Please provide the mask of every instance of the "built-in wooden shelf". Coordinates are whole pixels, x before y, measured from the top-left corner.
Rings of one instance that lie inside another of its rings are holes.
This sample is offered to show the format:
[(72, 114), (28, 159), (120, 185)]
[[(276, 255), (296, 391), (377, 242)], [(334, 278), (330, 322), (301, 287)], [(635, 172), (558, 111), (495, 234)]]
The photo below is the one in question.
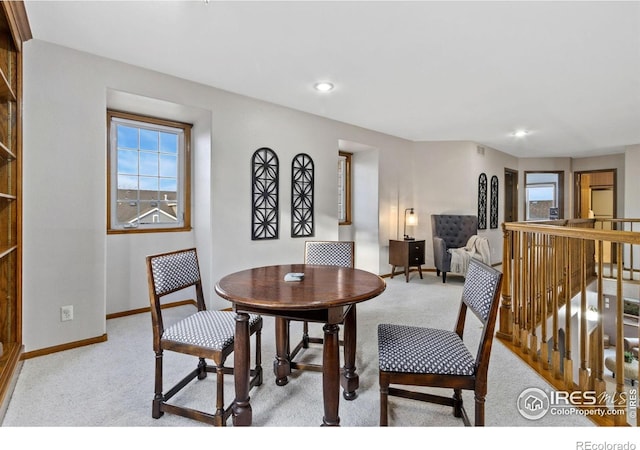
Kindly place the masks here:
[(1, 423), (19, 372), (21, 355), (24, 350), (22, 340), (22, 292), (21, 271), (22, 257), (21, 224), (22, 220), (21, 197), (22, 175), (21, 171), (22, 153), (22, 43), (32, 38), (25, 7), (22, 0), (0, 0), (0, 232), (2, 239), (0, 243), (0, 284), (2, 291), (0, 298), (0, 343), (2, 343), (2, 353), (0, 357), (0, 423)]
[(1, 249), (0, 252), (0, 259), (1, 259), (8, 255), (17, 250), (17, 246), (12, 246), (6, 249)]
[(4, 143), (0, 142), (0, 157), (3, 157), (7, 159), (12, 159), (12, 160), (16, 159), (16, 156)]
[(0, 101), (16, 101), (16, 96), (11, 86), (4, 73), (0, 69)]
[[(0, 356), (0, 393), (7, 392), (11, 390), (12, 385), (15, 381), (17, 376), (16, 368), (19, 367), (20, 361), (20, 356), (23, 350), (21, 344), (16, 342), (2, 342), (2, 353)], [(0, 419), (4, 418), (4, 413), (8, 405), (0, 401)]]

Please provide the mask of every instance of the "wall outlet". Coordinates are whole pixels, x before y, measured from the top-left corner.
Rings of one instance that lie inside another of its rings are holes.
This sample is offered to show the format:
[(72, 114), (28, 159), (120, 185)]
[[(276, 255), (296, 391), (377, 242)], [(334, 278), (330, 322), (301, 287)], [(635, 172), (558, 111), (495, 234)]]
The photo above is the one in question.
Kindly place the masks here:
[(65, 306), (60, 307), (60, 320), (63, 321), (68, 321), (73, 320), (73, 305), (69, 305)]

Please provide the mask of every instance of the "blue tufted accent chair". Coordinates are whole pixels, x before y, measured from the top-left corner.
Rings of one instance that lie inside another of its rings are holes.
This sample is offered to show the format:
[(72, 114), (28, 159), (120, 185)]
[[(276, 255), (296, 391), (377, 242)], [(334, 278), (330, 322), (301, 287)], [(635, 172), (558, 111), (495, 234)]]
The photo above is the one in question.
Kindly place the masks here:
[(477, 234), (478, 224), (477, 216), (471, 215), (431, 215), (433, 242), (434, 262), (438, 277), (442, 271), (442, 279), (444, 284), (446, 281), (446, 275), (451, 269), (451, 254), (447, 251), (452, 248), (459, 248), (464, 247), (472, 236)]

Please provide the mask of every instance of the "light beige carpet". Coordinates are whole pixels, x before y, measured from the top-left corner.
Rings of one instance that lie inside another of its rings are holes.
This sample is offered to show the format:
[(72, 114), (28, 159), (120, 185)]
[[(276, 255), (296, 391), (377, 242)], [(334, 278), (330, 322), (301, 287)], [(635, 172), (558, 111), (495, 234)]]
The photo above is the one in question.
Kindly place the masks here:
[[(151, 345), (151, 323), (147, 313), (107, 321), (108, 342), (98, 344), (31, 359), (25, 361), (3, 423), (3, 427), (158, 427), (204, 427), (198, 422), (167, 414), (158, 420), (151, 418), (151, 403), (153, 394), (154, 355)], [(378, 429), (379, 403), (377, 372), (377, 325), (382, 322), (408, 324), (452, 329), (457, 315), (463, 278), (449, 276), (445, 285), (434, 273), (426, 272), (422, 280), (413, 272), (409, 284), (402, 277), (386, 278), (387, 289), (381, 296), (358, 305), (358, 339), (357, 370), (360, 376), (359, 396), (353, 401), (340, 400), (340, 417), (342, 427), (369, 427), (372, 433), (394, 436), (394, 431)], [(274, 319), (265, 315), (263, 335), (264, 384), (250, 391), (254, 427), (317, 427), (323, 419), (321, 373), (296, 371), (286, 386), (276, 387), (272, 370), (274, 348)], [(496, 340), (489, 370), (489, 388), (486, 403), (486, 427), (594, 427), (590, 420), (579, 415), (555, 416), (548, 415), (534, 422), (521, 416), (516, 406), (517, 397), (527, 388), (551, 389), (546, 382)], [(396, 427), (419, 427), (432, 433), (440, 430), (449, 435), (448, 427), (463, 427), (462, 421), (453, 417), (450, 408), (401, 399), (391, 398), (390, 403), (390, 425)], [(214, 377), (193, 385), (181, 398), (198, 407), (211, 409), (214, 401)], [(166, 352), (165, 379), (168, 383), (178, 378), (195, 364), (191, 357)], [(466, 333), (472, 347), (480, 325), (472, 319)], [(464, 393), (468, 413), (473, 416), (473, 393)], [(227, 400), (233, 399), (233, 379), (227, 376), (226, 389)], [(177, 319), (191, 307), (170, 309), (169, 316)], [(320, 347), (304, 354), (310, 358), (320, 358)], [(300, 323), (292, 323), (292, 336), (299, 337)], [(314, 323), (316, 335), (321, 333), (320, 326)], [(528, 437), (537, 435), (527, 430)]]

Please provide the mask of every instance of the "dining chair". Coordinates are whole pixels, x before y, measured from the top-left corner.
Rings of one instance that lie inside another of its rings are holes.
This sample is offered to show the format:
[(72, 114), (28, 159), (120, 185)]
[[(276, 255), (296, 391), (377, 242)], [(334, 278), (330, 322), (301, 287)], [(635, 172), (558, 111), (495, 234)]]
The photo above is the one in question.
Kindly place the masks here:
[[(305, 264), (324, 265), (329, 265), (353, 268), (355, 263), (355, 243), (352, 241), (305, 241), (304, 260)], [(309, 348), (309, 343), (318, 344), (323, 344), (323, 338), (309, 336), (309, 326), (307, 321), (303, 321), (303, 329), (302, 338), (290, 353), (291, 367), (301, 370), (305, 370), (322, 371), (322, 364), (306, 363), (294, 360), (298, 353), (304, 348)], [(344, 341), (340, 340), (340, 345), (344, 345)], [(356, 308), (355, 303), (351, 308)]]
[[(471, 259), (465, 280), (455, 331), (406, 325), (378, 324), (378, 346), (380, 401), (380, 426), (388, 426), (388, 397), (393, 396), (451, 406), (455, 417), (461, 417), (466, 427), (471, 424), (463, 405), (462, 390), (474, 390), (475, 402), (475, 426), (485, 426), (484, 406), (487, 389), (487, 374), (499, 301), (502, 273), (476, 259)], [(474, 356), (463, 339), (468, 309), (474, 313), (482, 326), (477, 350)], [(453, 397), (416, 390), (405, 386), (415, 386), (453, 389)]]
[[(152, 404), (152, 417), (158, 419), (166, 412), (193, 419), (217, 426), (225, 426), (227, 419), (232, 412), (233, 402), (225, 407), (224, 398), (224, 374), (233, 374), (233, 369), (224, 365), (226, 358), (234, 351), (235, 315), (233, 311), (210, 310), (206, 309), (196, 248), (190, 248), (171, 252), (147, 256), (146, 260), (153, 332), (153, 347), (155, 354), (155, 394)], [(209, 372), (216, 372), (216, 389), (215, 412), (206, 412), (176, 403), (169, 403), (170, 399), (188, 385), (193, 379), (203, 380)], [(170, 325), (164, 322), (161, 300), (168, 295), (189, 288), (195, 289), (197, 311)], [(163, 391), (163, 354), (165, 350), (191, 355), (198, 358), (197, 366), (169, 390)], [(251, 371), (250, 387), (262, 384), (261, 351), (261, 331), (263, 323), (260, 315), (250, 315), (249, 321), (250, 333), (255, 336), (256, 345), (255, 366)]]

